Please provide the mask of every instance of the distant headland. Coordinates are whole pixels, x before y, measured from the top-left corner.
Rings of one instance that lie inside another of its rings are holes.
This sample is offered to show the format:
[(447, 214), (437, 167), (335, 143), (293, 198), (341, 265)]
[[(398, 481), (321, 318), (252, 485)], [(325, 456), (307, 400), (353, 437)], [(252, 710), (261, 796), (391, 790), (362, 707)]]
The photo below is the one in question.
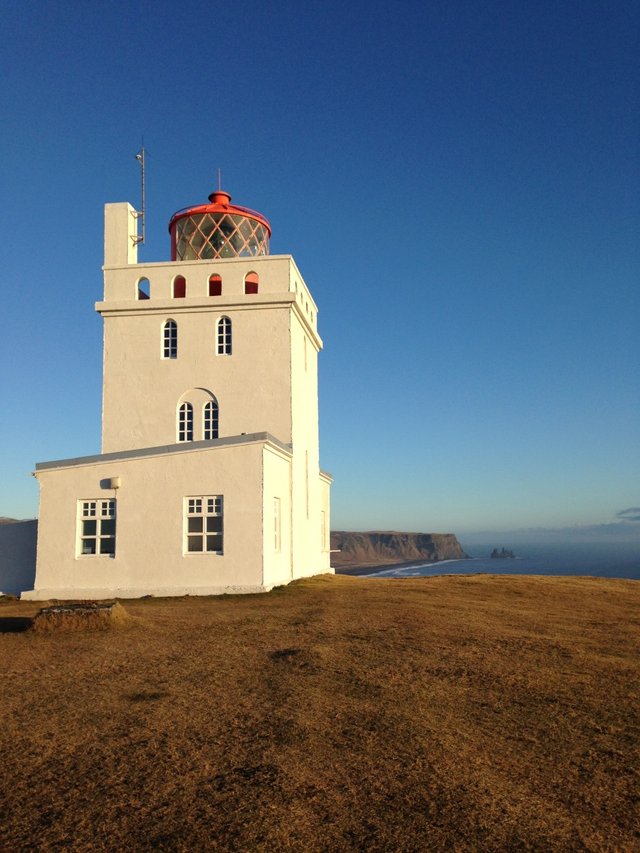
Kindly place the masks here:
[(376, 531), (360, 532), (332, 531), (331, 536), (331, 565), (339, 572), (355, 572), (360, 569), (366, 568), (463, 559), (468, 558), (454, 534), (418, 533), (391, 531)]

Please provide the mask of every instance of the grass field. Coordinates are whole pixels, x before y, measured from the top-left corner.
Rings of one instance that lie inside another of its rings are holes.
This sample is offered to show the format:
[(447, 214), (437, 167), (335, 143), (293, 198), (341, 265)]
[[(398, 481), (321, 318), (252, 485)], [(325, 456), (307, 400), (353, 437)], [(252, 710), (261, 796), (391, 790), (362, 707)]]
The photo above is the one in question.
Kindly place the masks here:
[(373, 580), (325, 576), (256, 596), (124, 601), (130, 621), (111, 630), (39, 633), (22, 630), (39, 607), (33, 602), (0, 601), (0, 756), (0, 849), (305, 851), (546, 850), (640, 851), (639, 781), (640, 582), (540, 577), (453, 576), (406, 580)]

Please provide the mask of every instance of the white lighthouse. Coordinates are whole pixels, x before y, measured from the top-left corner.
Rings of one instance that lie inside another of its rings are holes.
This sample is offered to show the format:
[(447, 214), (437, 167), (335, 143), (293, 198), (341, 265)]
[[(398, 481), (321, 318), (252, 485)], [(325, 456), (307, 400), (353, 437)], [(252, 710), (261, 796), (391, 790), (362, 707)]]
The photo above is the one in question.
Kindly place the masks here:
[(128, 204), (108, 204), (105, 209), (104, 299), (95, 306), (104, 321), (102, 451), (99, 455), (37, 464), (35, 473), (41, 487), (35, 589), (23, 598), (93, 598), (265, 591), (296, 578), (329, 571), (329, 494), (331, 478), (319, 470), (317, 360), (322, 343), (317, 331), (317, 307), (291, 255), (269, 256), (270, 224), (260, 213), (232, 204), (228, 194), (220, 190), (210, 194), (208, 203), (178, 211), (170, 220), (171, 262), (137, 263), (137, 212)]

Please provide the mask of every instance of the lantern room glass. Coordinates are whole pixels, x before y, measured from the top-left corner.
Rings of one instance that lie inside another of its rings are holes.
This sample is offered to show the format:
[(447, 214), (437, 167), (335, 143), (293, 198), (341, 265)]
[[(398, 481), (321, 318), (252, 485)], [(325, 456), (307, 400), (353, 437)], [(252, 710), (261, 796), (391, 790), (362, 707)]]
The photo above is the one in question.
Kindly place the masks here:
[(176, 260), (190, 260), (265, 255), (269, 255), (269, 234), (264, 225), (257, 220), (236, 214), (226, 213), (201, 213), (184, 217), (175, 223)]

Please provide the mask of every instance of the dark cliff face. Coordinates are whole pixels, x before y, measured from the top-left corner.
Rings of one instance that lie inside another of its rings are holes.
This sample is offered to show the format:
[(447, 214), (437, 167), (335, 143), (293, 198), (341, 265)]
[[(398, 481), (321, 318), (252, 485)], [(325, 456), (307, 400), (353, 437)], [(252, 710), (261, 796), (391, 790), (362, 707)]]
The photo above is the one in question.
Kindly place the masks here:
[(415, 561), (436, 561), (448, 559), (463, 559), (467, 557), (454, 534), (409, 533), (392, 531), (353, 532), (333, 531), (331, 535), (331, 548), (339, 553), (331, 553), (331, 565), (337, 567), (347, 566), (351, 567), (381, 565)]

